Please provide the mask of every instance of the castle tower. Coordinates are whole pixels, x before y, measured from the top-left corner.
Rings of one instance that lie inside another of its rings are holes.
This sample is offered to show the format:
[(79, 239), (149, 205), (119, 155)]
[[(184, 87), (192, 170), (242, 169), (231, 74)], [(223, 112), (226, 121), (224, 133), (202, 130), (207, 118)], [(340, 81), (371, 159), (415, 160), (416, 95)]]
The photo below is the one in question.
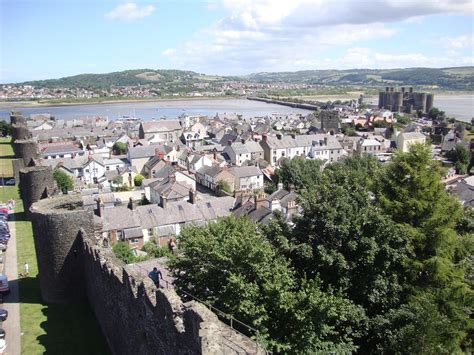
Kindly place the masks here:
[(60, 304), (82, 301), (86, 296), (86, 288), (84, 274), (84, 262), (83, 245), (80, 230), (83, 229), (87, 235), (93, 235), (94, 231), (93, 218), (93, 211), (83, 209), (81, 197), (77, 195), (71, 196), (67, 195), (39, 201), (32, 205), (31, 210), (35, 247), (38, 264), (40, 285), (42, 297), (45, 302)]
[(31, 134), (27, 126), (22, 124), (13, 124), (12, 127), (12, 134), (13, 140), (25, 140), (30, 138), (31, 136)]
[(19, 174), (20, 180), (20, 193), (23, 201), (25, 213), (28, 215), (31, 214), (29, 210), (32, 204), (53, 194), (54, 188), (54, 182), (52, 168), (49, 166), (34, 166), (32, 167), (28, 167), (20, 170)]
[(10, 117), (10, 123), (13, 125), (27, 125), (26, 118), (22, 116), (19, 112), (11, 112)]
[(26, 140), (18, 139), (13, 142), (13, 148), (16, 157), (23, 160), (25, 166), (29, 166), (32, 159), (36, 159), (38, 156), (37, 147), (37, 143), (30, 139)]

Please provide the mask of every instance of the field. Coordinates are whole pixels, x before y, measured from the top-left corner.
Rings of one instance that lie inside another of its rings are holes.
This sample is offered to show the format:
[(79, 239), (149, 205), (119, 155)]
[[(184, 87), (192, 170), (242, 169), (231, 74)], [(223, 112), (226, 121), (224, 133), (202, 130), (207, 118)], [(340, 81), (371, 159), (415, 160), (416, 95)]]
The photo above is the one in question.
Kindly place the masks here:
[(13, 177), (13, 171), (11, 159), (13, 158), (13, 151), (12, 147), (10, 143), (10, 138), (1, 138), (0, 143), (0, 177), (8, 178)]
[[(21, 353), (26, 355), (33, 354), (108, 354), (107, 345), (92, 311), (87, 303), (83, 303), (72, 305), (47, 305), (42, 302), (39, 285), (38, 272), (31, 223), (26, 219), (17, 186), (0, 187), (0, 200), (5, 201), (12, 199), (16, 199), (15, 212), (15, 222), (17, 237), (17, 248), (18, 270), (21, 271), (25, 262), (29, 263), (29, 277), (18, 279), (20, 294), (20, 323), (22, 335), (21, 342), (22, 349)], [(1, 159), (7, 163), (12, 161), (8, 157), (12, 153), (9, 139), (0, 138)]]

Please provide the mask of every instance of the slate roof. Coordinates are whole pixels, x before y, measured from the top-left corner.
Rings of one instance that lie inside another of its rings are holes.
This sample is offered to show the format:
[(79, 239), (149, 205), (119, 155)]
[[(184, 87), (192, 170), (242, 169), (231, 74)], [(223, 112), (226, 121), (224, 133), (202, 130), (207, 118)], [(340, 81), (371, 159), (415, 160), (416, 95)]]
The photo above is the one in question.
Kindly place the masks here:
[(145, 133), (170, 132), (168, 131), (181, 130), (182, 128), (180, 122), (177, 120), (160, 120), (158, 121), (150, 121), (142, 122), (141, 125)]
[(260, 168), (253, 166), (242, 166), (238, 167), (234, 167), (230, 169), (229, 170), (232, 175), (238, 178), (262, 175), (262, 172)]
[(220, 217), (225, 217), (230, 215), (234, 204), (234, 197), (218, 197), (204, 201), (198, 201), (194, 204), (184, 201), (172, 202), (168, 203), (166, 208), (155, 205), (138, 206), (135, 210), (139, 217), (142, 228), (149, 228), (179, 223), (188, 223), (193, 222), (213, 220)]
[(153, 157), (155, 154), (155, 149), (157, 149), (162, 153), (165, 155), (172, 151), (173, 148), (170, 147), (162, 144), (158, 144), (160, 145), (138, 146), (129, 149), (128, 156), (132, 159), (138, 159), (142, 158)]
[(227, 149), (233, 149), (236, 154), (244, 154), (259, 153), (263, 153), (263, 149), (260, 145), (260, 144), (254, 141), (248, 141), (244, 143), (240, 142), (235, 142)]
[(125, 206), (121, 206), (119, 207), (109, 208), (103, 209), (102, 213), (102, 217), (103, 231), (119, 230), (137, 227), (141, 226), (141, 222), (136, 212), (131, 210)]
[(166, 179), (149, 184), (150, 188), (157, 192), (161, 196), (165, 197), (167, 199), (172, 200), (181, 199), (189, 195), (189, 191), (192, 187), (192, 186), (168, 177)]
[(272, 149), (284, 149), (289, 148), (308, 147), (312, 145), (313, 141), (317, 141), (324, 140), (324, 138), (327, 138), (327, 148), (332, 149), (341, 149), (340, 144), (334, 136), (323, 134), (313, 134), (309, 135), (295, 135), (294, 138), (291, 136), (282, 136), (280, 140), (275, 136), (267, 136), (267, 142), (268, 146)]

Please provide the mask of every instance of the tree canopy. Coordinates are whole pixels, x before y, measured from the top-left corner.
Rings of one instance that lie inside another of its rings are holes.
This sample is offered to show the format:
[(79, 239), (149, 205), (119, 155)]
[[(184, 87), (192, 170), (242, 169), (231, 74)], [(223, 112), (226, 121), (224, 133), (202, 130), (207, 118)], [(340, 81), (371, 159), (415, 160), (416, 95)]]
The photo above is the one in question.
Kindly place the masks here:
[(121, 142), (117, 142), (113, 145), (112, 149), (114, 153), (114, 154), (121, 155), (126, 153), (127, 151), (127, 146), (125, 143)]
[(269, 225), (260, 226), (244, 218), (230, 217), (204, 227), (192, 226), (184, 228), (180, 236), (180, 255), (171, 262), (178, 292), (182, 290), (207, 302), (258, 330), (271, 351), (287, 353), (349, 352), (374, 353), (415, 353), (420, 354), (469, 352), (473, 348), (474, 327), (470, 311), (474, 308), (473, 214), (471, 209), (462, 209), (460, 203), (447, 193), (440, 179), (440, 164), (432, 160), (429, 146), (413, 145), (408, 153), (398, 152), (388, 165), (383, 166), (370, 156), (346, 158), (344, 162), (331, 164), (322, 171), (317, 164), (312, 165), (298, 159), (284, 162), (278, 180), (288, 185), (294, 184), (299, 188), (302, 212), (290, 225), (279, 214)]
[(53, 178), (56, 182), (59, 188), (62, 192), (64, 194), (66, 194), (74, 188), (74, 184), (72, 178), (66, 173), (58, 169), (55, 169), (53, 173)]

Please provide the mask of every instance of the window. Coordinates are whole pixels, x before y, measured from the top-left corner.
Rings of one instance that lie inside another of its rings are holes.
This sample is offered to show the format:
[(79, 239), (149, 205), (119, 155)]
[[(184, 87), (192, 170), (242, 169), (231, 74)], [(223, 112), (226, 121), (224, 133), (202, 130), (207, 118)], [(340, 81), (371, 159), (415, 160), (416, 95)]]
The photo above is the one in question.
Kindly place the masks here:
[(153, 228), (149, 228), (148, 231), (149, 236), (153, 235)]
[(109, 171), (110, 169), (110, 167), (108, 166), (106, 166), (106, 170)]
[(132, 238), (131, 240), (130, 238), (130, 243), (133, 244), (137, 244), (139, 241), (139, 239), (137, 238)]
[(88, 173), (89, 173), (89, 169), (85, 169), (85, 172)]

